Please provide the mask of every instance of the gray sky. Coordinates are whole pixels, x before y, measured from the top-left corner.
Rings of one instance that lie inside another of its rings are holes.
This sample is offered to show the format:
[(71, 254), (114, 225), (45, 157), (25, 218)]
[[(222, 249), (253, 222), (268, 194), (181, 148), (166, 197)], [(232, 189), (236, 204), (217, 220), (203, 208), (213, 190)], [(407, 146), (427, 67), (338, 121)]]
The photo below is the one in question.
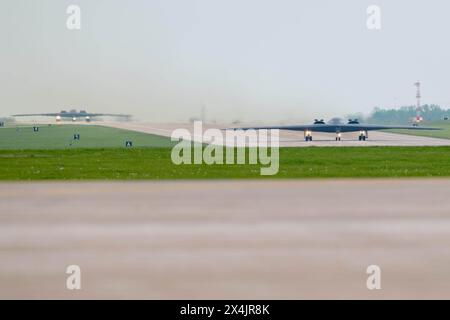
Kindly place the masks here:
[[(415, 1), (397, 0), (366, 1), (362, 0), (159, 0), (1, 0), (0, 17), (0, 115), (33, 112), (55, 112), (61, 109), (82, 108), (92, 112), (130, 113), (149, 121), (182, 121), (199, 114), (202, 105), (206, 105), (207, 117), (222, 121), (237, 119), (276, 122), (308, 121), (313, 118), (339, 116), (358, 111), (368, 112), (375, 106), (389, 107), (415, 104), (415, 80), (422, 80), (423, 103), (436, 103), (446, 107), (450, 106), (450, 92), (447, 79), (450, 75), (450, 45), (448, 41), (450, 2), (446, 0)], [(81, 6), (81, 31), (69, 31), (66, 27), (66, 9), (71, 3)], [(382, 12), (382, 29), (378, 31), (368, 30), (366, 8), (372, 4), (380, 5)]]

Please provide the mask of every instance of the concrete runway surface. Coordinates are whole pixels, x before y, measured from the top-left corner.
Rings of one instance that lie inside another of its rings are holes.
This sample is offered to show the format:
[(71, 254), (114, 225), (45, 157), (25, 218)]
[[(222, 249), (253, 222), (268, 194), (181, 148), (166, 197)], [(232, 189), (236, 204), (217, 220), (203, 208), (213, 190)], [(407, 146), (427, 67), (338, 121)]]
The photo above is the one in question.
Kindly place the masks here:
[[(369, 131), (369, 139), (366, 141), (358, 141), (359, 132), (349, 133), (342, 134), (342, 141), (335, 141), (336, 134), (313, 132), (313, 141), (309, 142), (304, 141), (304, 132), (288, 131), (282, 130), (280, 133), (280, 147), (297, 147), (320, 146), (450, 146), (450, 139), (442, 139), (390, 133), (375, 131)], [(194, 129), (192, 124), (164, 124), (150, 123), (128, 122), (96, 122), (95, 124), (159, 135), (170, 137), (174, 130), (180, 128), (186, 128), (193, 134)], [(202, 126), (206, 130), (212, 128), (226, 128), (231, 126), (206, 124)], [(250, 141), (249, 146), (256, 146), (259, 144), (255, 141)], [(200, 137), (193, 136), (193, 141), (199, 141)], [(206, 133), (205, 138), (210, 138)]]
[[(220, 181), (20, 183), (0, 183), (0, 298), (127, 298), (150, 299), (223, 299), (382, 298), (450, 298), (450, 179), (421, 179), (393, 180)], [(66, 266), (78, 264), (82, 271), (82, 291), (66, 290)], [(366, 268), (374, 264), (381, 266), (381, 290), (368, 291)]]

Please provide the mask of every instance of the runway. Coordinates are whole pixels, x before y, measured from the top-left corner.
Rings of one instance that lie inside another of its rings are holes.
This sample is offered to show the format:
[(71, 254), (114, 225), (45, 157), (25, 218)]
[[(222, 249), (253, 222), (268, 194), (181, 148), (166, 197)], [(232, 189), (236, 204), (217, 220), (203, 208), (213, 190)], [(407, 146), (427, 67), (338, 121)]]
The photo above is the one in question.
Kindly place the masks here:
[[(376, 179), (368, 180), (216, 181), (19, 183), (0, 183), (0, 298), (47, 298), (228, 299), (381, 298), (450, 298), (450, 179), (411, 179), (405, 180)], [(78, 264), (82, 271), (82, 290), (73, 292), (66, 289), (66, 266)], [(370, 264), (381, 267), (381, 290), (368, 290), (366, 269)]]
[[(358, 132), (342, 134), (342, 141), (335, 141), (336, 134), (313, 132), (313, 141), (308, 142), (304, 141), (304, 132), (299, 132), (282, 130), (280, 133), (280, 147), (301, 147), (320, 146), (324, 147), (349, 146), (441, 146), (450, 146), (450, 139), (442, 139), (426, 137), (374, 131), (369, 131), (369, 139), (366, 141), (358, 141)], [(167, 123), (163, 124), (153, 123), (129, 122), (99, 122), (96, 124), (117, 128), (170, 137), (174, 130), (180, 128), (187, 128), (192, 134), (192, 140), (200, 142), (202, 137), (194, 136), (194, 128), (193, 124), (185, 124)], [(207, 124), (203, 126), (204, 131), (208, 129), (215, 128), (221, 129), (230, 127), (230, 125)], [(258, 141), (250, 141), (248, 145), (253, 147), (258, 145)], [(205, 134), (205, 140), (211, 139), (211, 135)], [(209, 142), (204, 140), (202, 142)]]

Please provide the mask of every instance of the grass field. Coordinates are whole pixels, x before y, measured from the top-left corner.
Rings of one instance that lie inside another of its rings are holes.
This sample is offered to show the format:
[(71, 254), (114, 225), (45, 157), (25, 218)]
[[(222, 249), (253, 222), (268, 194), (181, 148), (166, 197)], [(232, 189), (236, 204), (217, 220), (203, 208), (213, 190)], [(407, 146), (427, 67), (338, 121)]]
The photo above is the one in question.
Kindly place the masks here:
[(280, 148), (280, 172), (274, 176), (260, 176), (260, 165), (174, 165), (171, 160), (171, 148), (93, 149), (45, 150), (32, 150), (24, 151), (4, 150), (0, 151), (0, 180), (23, 180), (110, 179), (217, 179), (240, 178), (330, 178), (395, 177), (450, 177), (450, 147), (341, 147), (313, 148)]
[[(76, 125), (66, 124), (64, 125), (35, 125), (39, 127), (39, 132), (33, 132), (33, 126), (21, 126), (0, 128), (0, 149), (7, 150), (30, 149), (62, 149), (85, 148), (116, 148), (125, 147), (125, 142), (129, 140), (133, 142), (133, 147), (168, 147), (173, 145), (169, 138), (143, 133), (93, 125)], [(74, 134), (80, 134), (80, 140), (74, 140)]]
[(424, 136), (429, 137), (437, 138), (450, 139), (450, 121), (439, 121), (441, 122), (426, 123), (422, 124), (422, 126), (431, 127), (442, 128), (443, 130), (430, 131), (410, 130), (389, 130), (388, 132), (398, 133), (408, 135)]

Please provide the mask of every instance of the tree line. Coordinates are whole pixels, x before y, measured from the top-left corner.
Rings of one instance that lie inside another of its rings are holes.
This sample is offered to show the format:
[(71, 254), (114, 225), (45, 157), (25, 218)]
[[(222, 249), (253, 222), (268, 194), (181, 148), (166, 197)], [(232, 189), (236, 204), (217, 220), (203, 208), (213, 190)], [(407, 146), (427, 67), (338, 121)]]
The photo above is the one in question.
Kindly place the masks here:
[[(403, 106), (397, 109), (386, 109), (375, 107), (371, 114), (367, 118), (363, 119), (359, 114), (359, 119), (367, 123), (394, 124), (410, 124), (415, 119), (416, 115), (416, 106)], [(446, 120), (450, 117), (450, 109), (445, 109), (437, 105), (432, 104), (430, 105), (423, 105), (421, 109), (421, 115), (425, 122), (432, 122)]]

